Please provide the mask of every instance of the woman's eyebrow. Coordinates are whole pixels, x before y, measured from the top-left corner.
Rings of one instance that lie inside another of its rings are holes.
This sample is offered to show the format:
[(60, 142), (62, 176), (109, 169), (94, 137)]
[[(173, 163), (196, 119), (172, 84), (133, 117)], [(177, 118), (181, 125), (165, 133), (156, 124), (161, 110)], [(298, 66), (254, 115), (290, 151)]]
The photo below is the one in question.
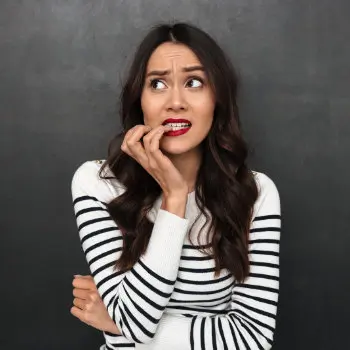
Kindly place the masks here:
[[(170, 74), (170, 70), (154, 70), (147, 73), (146, 77), (153, 76), (164, 76)], [(200, 71), (204, 71), (204, 67), (199, 65), (195, 65), (197, 66), (191, 66), (182, 68), (182, 72), (187, 72)]]

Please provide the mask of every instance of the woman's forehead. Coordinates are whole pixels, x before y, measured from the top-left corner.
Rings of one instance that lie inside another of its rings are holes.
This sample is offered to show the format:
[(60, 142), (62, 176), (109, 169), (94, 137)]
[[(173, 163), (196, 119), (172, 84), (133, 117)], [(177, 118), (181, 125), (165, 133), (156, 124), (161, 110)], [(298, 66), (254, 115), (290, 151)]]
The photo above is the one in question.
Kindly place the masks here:
[(173, 69), (175, 65), (175, 67), (181, 67), (183, 68), (191, 66), (200, 65), (199, 59), (191, 49), (185, 45), (176, 43), (172, 43), (164, 43), (157, 47), (152, 54), (148, 62), (147, 69), (150, 70), (156, 69), (159, 70), (164, 70)]

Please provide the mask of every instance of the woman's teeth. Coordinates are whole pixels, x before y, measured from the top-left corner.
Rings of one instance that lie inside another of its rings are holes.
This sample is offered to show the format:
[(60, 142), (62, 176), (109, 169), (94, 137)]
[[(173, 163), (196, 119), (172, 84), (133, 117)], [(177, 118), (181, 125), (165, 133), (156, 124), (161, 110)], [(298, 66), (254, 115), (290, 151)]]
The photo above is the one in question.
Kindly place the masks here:
[(185, 123), (168, 123), (164, 125), (169, 126), (173, 127), (172, 128), (172, 131), (174, 131), (186, 128), (191, 126), (191, 124)]

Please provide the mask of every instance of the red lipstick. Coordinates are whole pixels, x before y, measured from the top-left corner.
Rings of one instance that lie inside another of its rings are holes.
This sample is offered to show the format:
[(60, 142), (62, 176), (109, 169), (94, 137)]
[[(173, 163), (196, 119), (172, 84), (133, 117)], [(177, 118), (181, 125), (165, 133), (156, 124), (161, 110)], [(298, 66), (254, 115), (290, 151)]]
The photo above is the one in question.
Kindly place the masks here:
[(171, 131), (173, 130), (164, 133), (163, 135), (166, 136), (178, 136), (186, 133), (191, 127), (186, 127), (184, 128), (179, 130)]
[(189, 120), (183, 119), (179, 119), (169, 118), (165, 120), (162, 125), (164, 125), (168, 123), (186, 123), (191, 124)]
[(176, 123), (174, 124), (183, 123), (189, 124), (189, 126), (183, 127), (180, 129), (176, 130), (172, 130), (168, 131), (163, 134), (165, 136), (179, 136), (186, 133), (191, 127), (191, 122), (185, 119), (181, 119), (167, 118), (163, 123), (163, 125), (170, 123)]

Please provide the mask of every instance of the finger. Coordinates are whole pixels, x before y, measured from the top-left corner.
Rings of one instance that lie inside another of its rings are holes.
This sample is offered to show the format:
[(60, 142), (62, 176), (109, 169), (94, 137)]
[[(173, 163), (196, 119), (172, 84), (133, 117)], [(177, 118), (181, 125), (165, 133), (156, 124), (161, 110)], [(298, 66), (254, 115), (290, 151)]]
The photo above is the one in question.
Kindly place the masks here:
[(124, 148), (129, 148), (133, 146), (134, 145), (140, 144), (140, 141), (144, 134), (152, 130), (151, 126), (145, 125), (136, 125), (136, 126), (129, 130), (126, 134), (124, 138), (122, 146), (126, 147)]
[(82, 276), (81, 277), (81, 278), (89, 280), (93, 280), (93, 277), (90, 275), (84, 275)]
[(83, 322), (85, 322), (84, 319), (84, 312), (82, 310), (75, 306), (74, 306), (72, 307), (71, 307), (70, 311), (72, 315), (76, 317)]
[(74, 275), (75, 278), (83, 278), (88, 279), (92, 279), (94, 278), (90, 275)]
[(82, 299), (78, 298), (74, 298), (73, 301), (73, 305), (77, 307), (82, 310), (86, 309), (85, 308), (86, 302)]
[(129, 129), (125, 134), (124, 139), (129, 139), (135, 132), (141, 128), (148, 127), (150, 128), (150, 126), (147, 126), (143, 124), (139, 124), (137, 125), (136, 125)]
[(89, 298), (90, 290), (82, 289), (78, 288), (74, 288), (73, 291), (73, 296), (74, 296), (81, 299), (87, 300)]
[[(146, 155), (143, 144), (142, 145), (141, 139), (145, 133), (149, 133), (151, 129), (152, 130), (150, 126), (144, 126), (144, 125), (137, 128), (131, 136), (125, 138), (121, 147), (122, 150), (133, 158), (145, 168), (147, 169), (148, 161), (147, 155)], [(144, 137), (143, 140), (144, 142)]]
[(148, 134), (143, 137), (143, 142), (145, 147), (149, 148), (149, 145), (154, 136), (159, 134), (160, 132), (161, 136), (163, 134), (165, 130), (168, 130), (172, 127), (168, 126), (165, 126), (161, 125), (151, 130)]
[(149, 160), (149, 164), (151, 168), (156, 167), (163, 168), (165, 164), (164, 163), (164, 155), (159, 148), (160, 140), (163, 136), (164, 132), (168, 131), (172, 129), (170, 126), (161, 126), (157, 128), (156, 128), (155, 132), (151, 131), (146, 137), (147, 138), (144, 143), (145, 145), (145, 151)]
[(76, 277), (78, 278), (74, 278), (72, 284), (75, 288), (85, 289), (92, 290), (96, 289), (96, 286), (93, 279), (91, 279)]

